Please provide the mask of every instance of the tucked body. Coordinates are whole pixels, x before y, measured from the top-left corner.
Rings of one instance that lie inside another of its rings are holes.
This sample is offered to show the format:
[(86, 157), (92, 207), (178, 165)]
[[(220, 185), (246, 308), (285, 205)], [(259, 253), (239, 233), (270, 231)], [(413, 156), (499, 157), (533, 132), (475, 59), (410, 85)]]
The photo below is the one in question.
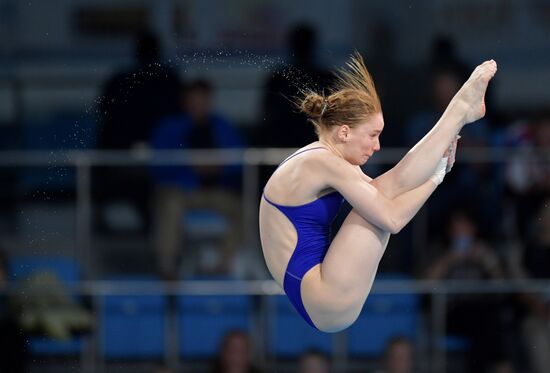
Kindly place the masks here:
[[(374, 180), (363, 173), (360, 167), (380, 149), (380, 137), (385, 125), (379, 100), (371, 78), (360, 56), (356, 54), (350, 61), (348, 71), (341, 72), (338, 82), (327, 97), (311, 91), (303, 97), (299, 104), (315, 126), (319, 140), (300, 149), (279, 166), (266, 184), (260, 207), (260, 233), (265, 260), (273, 277), (284, 289), (292, 303), (309, 324), (322, 331), (335, 332), (346, 328), (356, 320), (370, 291), (378, 266), (391, 234), (396, 234), (412, 219), (452, 166), (458, 133), (465, 124), (479, 119), (485, 114), (484, 97), (487, 84), (496, 71), (495, 61), (488, 61), (479, 66), (453, 99), (442, 117), (422, 140), (412, 148), (396, 166)], [(336, 213), (335, 208), (345, 198), (353, 207), (332, 242), (326, 229)]]

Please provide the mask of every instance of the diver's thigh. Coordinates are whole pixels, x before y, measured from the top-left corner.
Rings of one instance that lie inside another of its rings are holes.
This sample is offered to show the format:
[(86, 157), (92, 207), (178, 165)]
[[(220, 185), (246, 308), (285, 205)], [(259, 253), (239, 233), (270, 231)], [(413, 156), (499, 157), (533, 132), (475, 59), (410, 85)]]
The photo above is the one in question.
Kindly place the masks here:
[(345, 329), (355, 321), (358, 315), (362, 305), (350, 294), (342, 294), (335, 292), (334, 287), (328, 285), (321, 280), (321, 266), (317, 265), (307, 272), (302, 279), (301, 286), (301, 296), (304, 307), (309, 316), (317, 328), (325, 332), (336, 332)]
[(377, 271), (378, 265), (389, 240), (389, 233), (384, 232), (367, 222), (353, 210), (348, 216), (334, 239), (322, 263), (314, 267), (305, 274), (302, 280), (301, 292), (303, 304), (311, 319), (319, 329), (326, 331), (336, 331), (344, 329), (353, 323), (358, 316), (370, 291)]
[(333, 240), (323, 261), (321, 270), (323, 281), (328, 283), (337, 288), (339, 292), (357, 291), (361, 294), (367, 295), (369, 291), (380, 261), (388, 243), (390, 234), (381, 230), (365, 220), (353, 209), (347, 217)]

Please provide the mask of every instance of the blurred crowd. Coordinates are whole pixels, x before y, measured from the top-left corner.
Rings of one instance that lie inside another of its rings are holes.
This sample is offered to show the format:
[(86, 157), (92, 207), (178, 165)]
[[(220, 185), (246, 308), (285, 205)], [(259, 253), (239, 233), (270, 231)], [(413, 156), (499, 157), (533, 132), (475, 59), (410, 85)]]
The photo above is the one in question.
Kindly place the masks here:
[[(458, 149), (458, 163), (421, 213), (429, 232), (425, 247), (413, 247), (412, 229), (405, 229), (390, 245), (380, 267), (380, 272), (403, 273), (413, 278), (437, 280), (450, 279), (495, 281), (501, 279), (550, 279), (550, 106), (525, 113), (501, 113), (494, 110), (491, 87), (487, 97), (487, 117), (464, 128)], [(313, 128), (292, 106), (289, 99), (298, 95), (302, 87), (279, 74), (273, 73), (265, 83), (260, 120), (257, 127), (242, 129), (214, 108), (215, 83), (203, 77), (187, 78), (178, 74), (162, 60), (161, 45), (152, 33), (143, 30), (136, 37), (135, 67), (115, 74), (104, 84), (98, 111), (97, 148), (104, 150), (169, 150), (262, 147), (299, 147), (315, 140)], [(113, 229), (108, 210), (121, 201), (131, 205), (139, 214), (138, 229), (149, 237), (156, 274), (167, 280), (177, 280), (184, 275), (234, 277), (239, 257), (243, 255), (242, 166), (197, 165), (193, 166), (159, 165), (147, 167), (103, 167), (94, 169), (92, 180), (95, 231), (106, 234)], [(522, 372), (517, 366), (527, 366), (534, 373), (548, 372), (550, 365), (550, 293), (520, 293), (516, 294), (461, 294), (448, 296), (447, 332), (465, 341), (468, 372)], [(428, 60), (416, 70), (403, 69), (394, 62), (391, 32), (382, 25), (373, 29), (375, 52), (365, 57), (376, 82), (385, 111), (386, 129), (381, 137), (382, 147), (412, 147), (434, 124), (474, 66), (462, 60), (453, 40), (442, 36), (435, 39)], [(317, 36), (313, 27), (303, 24), (292, 29), (288, 38), (288, 65), (310, 78), (311, 87), (322, 89), (330, 83), (331, 75), (316, 63)], [(226, 335), (211, 372), (235, 373), (260, 372), (252, 363), (252, 341), (245, 331), (236, 331)], [(378, 372), (403, 373), (415, 371), (415, 347), (409, 339), (397, 337), (389, 341)], [(15, 350), (10, 356), (16, 359), (24, 354), (20, 334), (11, 321), (16, 316), (8, 311), (5, 295), (0, 296), (0, 342), (2, 351)], [(299, 373), (331, 372), (331, 358), (321, 351), (305, 351), (296, 364)], [(221, 223), (220, 234), (206, 244), (191, 239), (196, 221), (218, 227)], [(499, 162), (469, 162), (461, 156), (501, 154)], [(259, 176), (261, 188), (274, 168), (263, 167)], [(367, 165), (368, 172), (381, 173), (387, 165)], [(7, 282), (5, 268), (0, 268), (0, 287)], [(173, 372), (168, 367), (158, 367), (157, 373)], [(407, 92), (419, 92), (413, 97), (403, 95)]]
[[(305, 86), (277, 72), (283, 70), (276, 68), (265, 83), (260, 121), (256, 127), (242, 128), (214, 109), (215, 84), (202, 76), (187, 80), (162, 62), (159, 43), (151, 33), (143, 32), (136, 37), (136, 64), (134, 69), (117, 73), (105, 83), (101, 98), (97, 134), (99, 149), (118, 150), (154, 149), (159, 150), (270, 147), (296, 148), (315, 140), (314, 131), (292, 105), (291, 99), (299, 95)], [(499, 83), (497, 78), (486, 97), (488, 110), (485, 118), (464, 128), (458, 151), (459, 162), (444, 184), (430, 200), (427, 209), (430, 244), (445, 239), (450, 213), (459, 207), (474, 209), (478, 233), (492, 246), (497, 245), (502, 260), (508, 260), (512, 249), (502, 247), (503, 241), (536, 245), (539, 221), (548, 197), (550, 167), (545, 151), (550, 143), (550, 107), (526, 113), (500, 113), (493, 108), (492, 87)], [(115, 200), (129, 200), (141, 214), (142, 230), (150, 230), (159, 272), (168, 278), (175, 278), (177, 258), (185, 241), (181, 222), (187, 211), (202, 208), (220, 213), (229, 223), (219, 261), (210, 270), (214, 273), (231, 272), (231, 262), (244, 235), (238, 223), (242, 198), (242, 167), (200, 166), (115, 167), (102, 167), (94, 176), (94, 197), (97, 202), (98, 227), (106, 227), (102, 207)], [(392, 34), (382, 25), (372, 31), (377, 49), (365, 59), (382, 98), (386, 127), (382, 137), (382, 147), (412, 147), (436, 122), (453, 96), (467, 78), (473, 67), (461, 59), (451, 38), (437, 37), (425, 65), (414, 69), (401, 69), (392, 61)], [(316, 63), (317, 41), (315, 30), (306, 24), (300, 24), (288, 33), (288, 66), (307, 77), (309, 87), (322, 90), (330, 85), (332, 75)], [(434, 257), (423, 250), (418, 254), (423, 258), (412, 267), (407, 257), (413, 248), (407, 246), (388, 269), (416, 275), (423, 271), (425, 257)], [(496, 161), (466, 161), (470, 155), (498, 156), (500, 148), (507, 152)], [(372, 164), (366, 166), (372, 177), (391, 165)], [(406, 86), (422, 87), (414, 97), (401, 97)], [(260, 189), (274, 167), (263, 167), (260, 176)]]

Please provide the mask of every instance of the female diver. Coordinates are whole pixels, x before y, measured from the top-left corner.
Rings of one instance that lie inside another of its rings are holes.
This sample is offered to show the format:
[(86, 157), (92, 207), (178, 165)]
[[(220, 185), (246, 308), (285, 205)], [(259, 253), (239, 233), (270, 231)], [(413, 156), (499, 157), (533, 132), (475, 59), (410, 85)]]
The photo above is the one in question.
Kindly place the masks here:
[[(372, 79), (360, 55), (356, 52), (348, 63), (348, 69), (339, 71), (335, 85), (327, 96), (310, 91), (300, 99), (299, 106), (314, 125), (319, 140), (298, 150), (284, 161), (272, 175), (265, 186), (259, 213), (260, 234), (263, 252), (270, 273), (282, 287), (296, 309), (311, 326), (325, 332), (337, 332), (350, 326), (357, 318), (370, 291), (378, 266), (391, 234), (396, 234), (409, 222), (441, 182), (454, 163), (454, 152), (458, 135), (463, 126), (485, 116), (484, 96), (489, 82), (498, 69), (495, 61), (489, 60), (478, 66), (454, 97), (437, 123), (392, 169), (372, 180), (359, 169), (380, 147), (379, 137), (384, 127), (381, 105)], [(330, 226), (344, 198), (353, 208), (330, 243)]]

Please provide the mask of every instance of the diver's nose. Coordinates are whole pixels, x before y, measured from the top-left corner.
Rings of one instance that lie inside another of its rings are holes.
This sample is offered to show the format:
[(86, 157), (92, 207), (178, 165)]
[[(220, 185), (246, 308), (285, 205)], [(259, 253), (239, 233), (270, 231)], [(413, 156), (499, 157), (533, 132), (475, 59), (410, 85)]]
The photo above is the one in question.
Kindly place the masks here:
[(381, 147), (380, 142), (377, 138), (377, 140), (373, 149), (376, 153), (377, 152), (380, 150)]

